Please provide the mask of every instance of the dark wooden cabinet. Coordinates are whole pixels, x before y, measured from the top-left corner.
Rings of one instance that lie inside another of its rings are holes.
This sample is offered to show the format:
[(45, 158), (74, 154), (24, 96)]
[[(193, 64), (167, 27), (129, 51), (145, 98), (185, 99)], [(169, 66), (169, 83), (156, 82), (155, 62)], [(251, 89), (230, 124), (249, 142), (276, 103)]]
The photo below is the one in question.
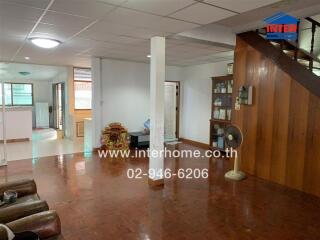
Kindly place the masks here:
[(226, 146), (225, 145), (224, 136), (225, 128), (231, 124), (232, 101), (233, 83), (233, 75), (226, 75), (228, 76), (212, 77), (212, 95), (211, 108), (210, 131), (210, 142), (209, 144), (212, 149), (224, 150)]

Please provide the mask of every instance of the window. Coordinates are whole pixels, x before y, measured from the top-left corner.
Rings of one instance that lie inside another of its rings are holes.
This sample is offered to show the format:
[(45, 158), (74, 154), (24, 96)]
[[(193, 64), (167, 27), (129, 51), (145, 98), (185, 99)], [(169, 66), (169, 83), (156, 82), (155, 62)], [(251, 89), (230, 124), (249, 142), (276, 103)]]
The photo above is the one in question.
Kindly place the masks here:
[(92, 107), (92, 82), (91, 69), (75, 68), (74, 69), (74, 87), (75, 105), (75, 109), (78, 110), (90, 110)]
[[(5, 96), (5, 104), (8, 106), (29, 106), (33, 105), (33, 86), (32, 84), (18, 83), (6, 83), (4, 84)], [(2, 105), (2, 86), (0, 83), (0, 105)]]

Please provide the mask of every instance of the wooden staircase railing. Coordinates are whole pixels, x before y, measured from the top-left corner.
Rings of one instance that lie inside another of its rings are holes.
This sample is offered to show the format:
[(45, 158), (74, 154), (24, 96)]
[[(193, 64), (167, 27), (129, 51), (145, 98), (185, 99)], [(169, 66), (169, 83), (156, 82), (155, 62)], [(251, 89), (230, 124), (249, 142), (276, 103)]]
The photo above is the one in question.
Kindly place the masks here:
[[(320, 28), (320, 23), (310, 17), (304, 19), (310, 23), (311, 23), (311, 28), (310, 49), (309, 51), (299, 48), (300, 38), (299, 40), (299, 35), (300, 28), (298, 22), (297, 33), (298, 37), (295, 42), (283, 40), (269, 40), (272, 44), (278, 48), (294, 60), (298, 62), (304, 66), (312, 72), (319, 71), (320, 69), (320, 59), (314, 53), (315, 44), (316, 40), (316, 34), (317, 28)], [(266, 28), (255, 30), (259, 35), (265, 38), (266, 36)], [(320, 38), (318, 41), (320, 42)]]
[[(304, 65), (299, 62), (300, 59), (305, 58), (309, 60), (313, 57), (309, 54), (296, 47), (295, 44), (284, 41), (279, 44), (275, 47), (275, 43), (268, 40), (261, 36), (260, 32), (249, 31), (251, 32), (239, 33), (241, 34), (236, 35), (241, 39), (254, 48), (262, 54), (270, 59), (281, 69), (285, 72), (309, 91), (320, 98), (320, 78), (311, 71)], [(297, 50), (297, 59), (296, 61), (293, 53), (289, 54), (284, 51), (284, 49), (291, 49)]]

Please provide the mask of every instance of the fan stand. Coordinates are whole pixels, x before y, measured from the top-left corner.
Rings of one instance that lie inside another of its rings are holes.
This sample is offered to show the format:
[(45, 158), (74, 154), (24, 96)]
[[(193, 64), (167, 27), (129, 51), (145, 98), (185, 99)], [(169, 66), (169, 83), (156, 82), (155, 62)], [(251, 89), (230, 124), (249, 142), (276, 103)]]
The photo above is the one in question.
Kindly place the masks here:
[(239, 171), (239, 163), (238, 158), (239, 157), (235, 156), (234, 165), (234, 169), (225, 173), (225, 178), (231, 180), (235, 181), (239, 181), (243, 180), (246, 176), (244, 172)]

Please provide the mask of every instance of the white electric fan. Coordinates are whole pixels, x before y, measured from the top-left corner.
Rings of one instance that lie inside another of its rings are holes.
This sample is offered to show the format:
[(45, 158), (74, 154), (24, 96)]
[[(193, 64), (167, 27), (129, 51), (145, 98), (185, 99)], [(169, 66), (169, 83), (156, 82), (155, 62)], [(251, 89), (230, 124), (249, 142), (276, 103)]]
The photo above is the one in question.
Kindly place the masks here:
[[(237, 149), (242, 143), (243, 139), (243, 136), (241, 131), (238, 127), (231, 125), (226, 128), (225, 133), (225, 142), (228, 147), (233, 149)], [(225, 174), (225, 178), (232, 180), (238, 181), (242, 180), (246, 177), (245, 173), (241, 172), (239, 169), (239, 162), (237, 154), (235, 155), (234, 164), (234, 169), (230, 171), (229, 171)]]

